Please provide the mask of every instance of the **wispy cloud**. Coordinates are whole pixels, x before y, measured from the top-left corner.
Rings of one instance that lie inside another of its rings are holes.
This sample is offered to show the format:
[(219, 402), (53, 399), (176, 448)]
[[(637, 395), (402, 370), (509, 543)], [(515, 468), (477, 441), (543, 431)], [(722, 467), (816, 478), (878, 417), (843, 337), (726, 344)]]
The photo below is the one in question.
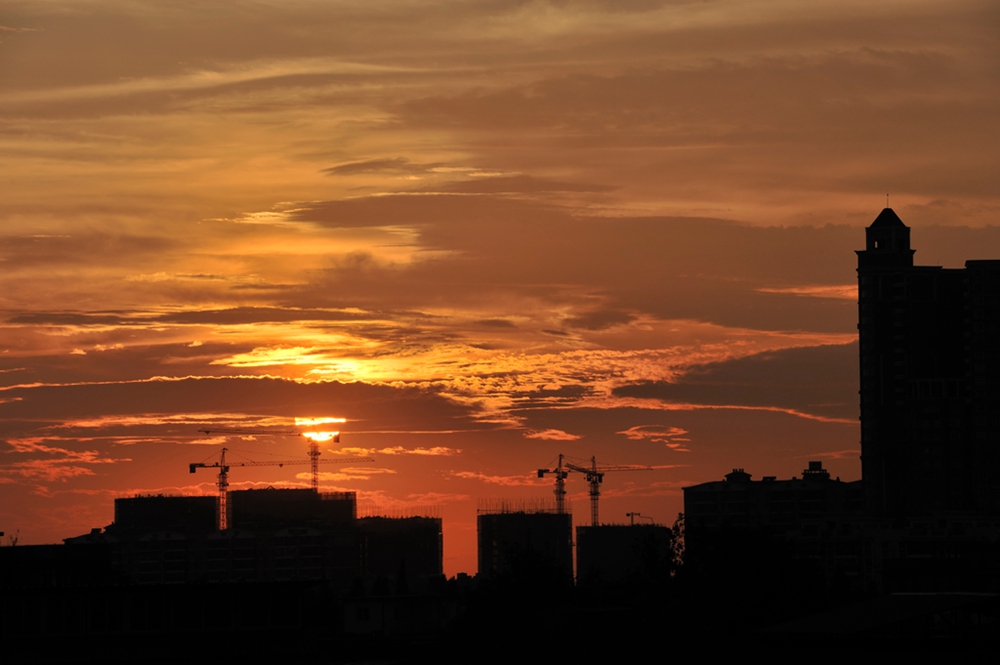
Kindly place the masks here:
[(623, 435), (628, 439), (637, 441), (648, 440), (664, 444), (669, 448), (679, 452), (691, 452), (686, 444), (690, 442), (689, 432), (679, 427), (659, 425), (641, 425), (632, 427), (616, 433)]
[(808, 297), (827, 298), (855, 301), (858, 299), (858, 287), (854, 284), (846, 285), (828, 285), (806, 286), (772, 287), (761, 287), (756, 290), (763, 293), (789, 294)]
[(42, 457), (0, 465), (0, 474), (31, 479), (37, 479), (52, 482), (58, 481), (65, 482), (69, 479), (79, 476), (90, 476), (95, 474), (89, 466), (130, 462), (131, 458), (114, 458), (102, 456), (98, 450), (75, 450), (44, 445), (35, 437), (25, 439), (10, 439), (6, 442), (13, 450), (8, 454), (33, 455), (44, 455)]
[[(383, 468), (360, 468), (344, 468), (334, 472), (319, 472), (317, 476), (318, 480), (323, 481), (369, 480), (374, 476), (399, 473), (396, 470)], [(309, 481), (312, 477), (311, 473), (298, 473), (295, 478), (304, 481)]]
[(431, 163), (425, 164), (415, 163), (404, 157), (374, 159), (350, 162), (321, 170), (324, 174), (334, 176), (347, 176), (374, 173), (419, 174), (440, 171), (444, 165), (439, 163)]
[(579, 440), (581, 436), (572, 434), (558, 429), (547, 429), (543, 430), (529, 430), (524, 433), (525, 438), (546, 440), (569, 441)]
[(439, 446), (428, 448), (419, 447), (415, 448), (405, 448), (402, 446), (391, 446), (393, 447), (373, 448), (349, 447), (340, 448), (335, 450), (331, 448), (328, 452), (332, 454), (339, 455), (361, 456), (368, 455), (404, 455), (427, 456), (452, 456), (461, 454), (462, 450)]
[(116, 82), (52, 88), (31, 91), (9, 92), (0, 96), (0, 103), (51, 102), (127, 96), (134, 94), (202, 90), (240, 83), (293, 76), (314, 75), (340, 75), (349, 74), (360, 75), (387, 74), (415, 70), (406, 67), (371, 64), (319, 57), (242, 63), (237, 67), (200, 70), (171, 76), (132, 78)]
[(144, 414), (110, 414), (87, 418), (74, 419), (48, 426), (52, 429), (102, 429), (114, 427), (137, 427), (171, 425), (218, 427), (235, 427), (253, 418), (256, 427), (279, 426), (288, 426), (290, 418), (264, 418), (242, 413), (146, 413)]
[(451, 477), (472, 480), (477, 480), (489, 484), (505, 486), (546, 486), (550, 484), (547, 480), (539, 479), (535, 474), (506, 476), (490, 475), (479, 472), (465, 471), (452, 471), (447, 474)]
[(672, 440), (677, 440), (688, 441), (689, 439), (680, 437), (687, 437), (688, 431), (678, 427), (659, 425), (641, 425), (632, 427), (616, 433), (626, 436), (629, 440), (650, 440), (658, 442), (666, 442)]
[(821, 452), (812, 452), (807, 455), (798, 456), (801, 459), (814, 459), (818, 458), (823, 459), (833, 459), (837, 460), (848, 459), (853, 460), (860, 459), (861, 453), (860, 449), (848, 449), (844, 450)]

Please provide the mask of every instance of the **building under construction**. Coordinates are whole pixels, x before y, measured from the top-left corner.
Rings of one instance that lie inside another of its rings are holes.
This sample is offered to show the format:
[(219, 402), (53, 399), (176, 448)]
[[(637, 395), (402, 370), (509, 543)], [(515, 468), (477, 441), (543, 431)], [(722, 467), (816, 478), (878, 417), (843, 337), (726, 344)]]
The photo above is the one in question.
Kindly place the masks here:
[(171, 496), (158, 495), (116, 499), (114, 503), (114, 522), (109, 528), (121, 535), (155, 532), (170, 532), (182, 534), (195, 533), (208, 533), (216, 530), (217, 499), (213, 496)]
[(230, 528), (237, 530), (265, 530), (278, 529), (292, 525), (301, 527), (308, 526), (325, 529), (348, 526), (356, 521), (356, 492), (339, 492), (323, 493), (308, 489), (280, 489), (269, 488), (236, 491), (229, 492), (229, 504), (232, 514)]
[(423, 516), (401, 517), (371, 516), (361, 518), (357, 521), (360, 538), (361, 567), (363, 572), (370, 575), (409, 575), (413, 573), (424, 575), (439, 575), (443, 573), (442, 560), (443, 545), (442, 522), (441, 518)]
[(436, 517), (358, 517), (354, 492), (320, 493), (310, 489), (270, 489), (229, 491), (230, 527), (222, 532), (217, 527), (217, 497), (191, 496), (139, 496), (115, 500), (115, 523), (80, 537), (66, 539), (67, 557), (74, 552), (107, 559), (105, 569), (115, 571), (116, 578), (139, 584), (202, 582), (218, 583), (323, 580), (343, 589), (359, 576), (396, 576), (403, 572), (411, 582), (443, 573), (442, 521)]
[[(137, 496), (115, 500), (115, 523), (56, 545), (35, 545), (0, 548), (0, 586), (6, 602), (0, 609), (0, 636), (14, 642), (51, 644), (54, 649), (53, 663), (80, 660), (79, 643), (96, 650), (167, 636), (182, 636), (178, 644), (210, 639), (241, 644), (250, 635), (269, 635), (286, 642), (304, 634), (426, 637), (442, 630), (457, 614), (457, 601), (446, 596), (442, 568), (442, 521), (438, 516), (358, 517), (354, 492), (322, 494), (311, 490), (264, 489), (229, 492), (227, 497), (232, 519), (228, 530), (218, 530), (218, 496)], [(173, 649), (175, 641), (168, 640), (162, 649)]]
[(493, 500), (481, 502), (477, 511), (479, 575), (485, 578), (544, 579), (569, 584), (573, 578), (572, 515), (545, 502)]

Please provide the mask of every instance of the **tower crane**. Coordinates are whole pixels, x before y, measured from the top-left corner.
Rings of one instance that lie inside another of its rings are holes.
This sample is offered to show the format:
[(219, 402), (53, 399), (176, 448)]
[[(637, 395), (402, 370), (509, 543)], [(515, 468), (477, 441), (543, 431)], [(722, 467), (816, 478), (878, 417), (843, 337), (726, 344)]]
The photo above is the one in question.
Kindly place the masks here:
[(653, 518), (649, 516), (644, 516), (637, 512), (627, 512), (626, 516), (630, 518), (630, 525), (633, 526), (635, 525), (635, 519), (637, 518), (650, 520), (650, 524), (655, 524)]
[(206, 434), (270, 435), (285, 436), (303, 436), (309, 439), (309, 460), (303, 460), (227, 463), (225, 457), (228, 448), (222, 449), (219, 461), (211, 464), (195, 463), (189, 465), (190, 473), (195, 473), (197, 468), (219, 468), (218, 484), (219, 492), (219, 520), (220, 530), (226, 530), (228, 523), (227, 506), (228, 472), (232, 466), (275, 466), (311, 464), (311, 486), (314, 491), (318, 491), (318, 464), (339, 464), (352, 462), (373, 461), (370, 457), (354, 457), (338, 460), (320, 460), (319, 441), (331, 441), (339, 444), (339, 432), (304, 432), (293, 430), (262, 430), (230, 428), (206, 429), (198, 430)]
[[(228, 475), (231, 467), (266, 466), (278, 466), (311, 464), (315, 468), (319, 463), (330, 464), (341, 464), (353, 462), (374, 461), (369, 457), (353, 457), (345, 459), (331, 460), (319, 460), (315, 458), (308, 460), (266, 461), (227, 462), (226, 455), (228, 449), (224, 447), (221, 452), (219, 460), (212, 463), (193, 463), (189, 464), (190, 473), (195, 473), (198, 468), (219, 468), (217, 484), (219, 493), (219, 530), (225, 530), (228, 526), (227, 492), (229, 484)], [(313, 470), (313, 489), (317, 489), (317, 471)]]
[[(311, 463), (312, 488), (318, 491), (318, 468), (320, 453), (318, 446), (319, 441), (331, 441), (335, 443), (340, 443), (340, 432), (302, 432), (294, 430), (258, 430), (233, 428), (229, 429), (220, 428), (218, 429), (204, 429), (198, 430), (206, 435), (215, 434), (263, 435), (282, 436), (302, 436), (309, 439), (309, 449), (308, 453)], [(356, 458), (355, 461), (363, 461)]]
[(598, 509), (600, 492), (600, 486), (603, 481), (604, 474), (608, 472), (627, 471), (652, 470), (652, 466), (633, 465), (597, 466), (596, 457), (591, 458), (589, 467), (581, 466), (565, 460), (564, 455), (559, 454), (557, 467), (553, 469), (538, 469), (538, 477), (542, 478), (547, 474), (553, 474), (555, 478), (555, 491), (558, 513), (565, 513), (565, 482), (569, 472), (573, 471), (584, 474), (589, 486), (589, 494), (591, 502), (591, 521), (593, 526), (599, 526), (599, 513)]
[(559, 453), (557, 466), (552, 469), (537, 469), (538, 478), (543, 478), (547, 474), (553, 474), (555, 477), (555, 488), (554, 492), (556, 499), (557, 514), (565, 514), (565, 497), (566, 493), (565, 486), (566, 479), (569, 473), (569, 468), (564, 465), (564, 455)]

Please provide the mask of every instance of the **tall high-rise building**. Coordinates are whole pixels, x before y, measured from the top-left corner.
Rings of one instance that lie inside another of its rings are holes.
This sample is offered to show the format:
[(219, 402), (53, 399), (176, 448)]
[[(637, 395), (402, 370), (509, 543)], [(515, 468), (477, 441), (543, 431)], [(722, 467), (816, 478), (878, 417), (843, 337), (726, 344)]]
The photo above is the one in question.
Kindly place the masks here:
[(862, 469), (868, 510), (884, 514), (912, 515), (946, 511), (1000, 513), (1000, 269), (1000, 261), (967, 261), (964, 270), (914, 265), (909, 230), (892, 209), (886, 207), (866, 230), (866, 249), (858, 251), (861, 427)]

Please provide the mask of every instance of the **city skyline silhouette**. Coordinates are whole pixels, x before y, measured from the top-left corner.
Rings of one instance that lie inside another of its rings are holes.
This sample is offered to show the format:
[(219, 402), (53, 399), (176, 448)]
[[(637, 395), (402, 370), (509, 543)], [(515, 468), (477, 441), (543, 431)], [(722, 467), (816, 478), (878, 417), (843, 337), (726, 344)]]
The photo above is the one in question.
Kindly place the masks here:
[[(640, 474), (608, 474), (601, 486), (601, 522), (627, 524), (635, 512), (669, 528), (684, 509), (683, 488), (719, 481), (734, 468), (786, 481), (816, 462), (845, 484), (862, 478), (856, 253), (886, 197), (911, 232), (918, 264), (960, 271), (966, 262), (1000, 258), (995, 106), (997, 42), (990, 10), (975, 2), (856, 6), (825, 2), (790, 12), (781, 4), (697, 3), (442, 3), (430, 8), (387, 0), (369, 5), (216, 3), (190, 8), (114, 1), (84, 3), (14, 3), (0, 20), (0, 241), (0, 532), (24, 545), (54, 544), (113, 523), (115, 500), (140, 495), (218, 496), (216, 473), (188, 469), (219, 458), (262, 463), (232, 468), (230, 490), (311, 488), (308, 441), (300, 437), (215, 433), (222, 430), (287, 432), (306, 422), (340, 418), (341, 441), (319, 445), (323, 460), (369, 457), (373, 462), (321, 465), (314, 479), (320, 493), (355, 492), (359, 514), (407, 515), (430, 509), (442, 520), (445, 575), (478, 569), (477, 505), (490, 497), (522, 501), (552, 497), (551, 479), (536, 476), (563, 455), (608, 465), (653, 467)], [(582, 474), (566, 481), (575, 527), (586, 523), (590, 490)], [(924, 390), (955, 389), (930, 373)]]

